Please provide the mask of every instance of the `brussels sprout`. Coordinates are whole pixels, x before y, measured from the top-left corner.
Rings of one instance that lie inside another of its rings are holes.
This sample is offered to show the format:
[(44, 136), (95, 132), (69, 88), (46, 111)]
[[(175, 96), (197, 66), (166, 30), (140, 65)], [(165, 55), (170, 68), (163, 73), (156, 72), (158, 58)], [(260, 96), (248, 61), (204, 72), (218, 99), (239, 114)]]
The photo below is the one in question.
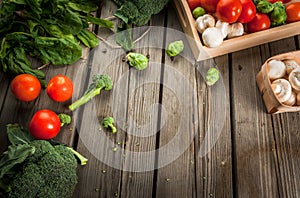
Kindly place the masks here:
[(206, 74), (206, 81), (207, 85), (211, 86), (215, 84), (219, 79), (219, 70), (215, 68), (212, 68), (208, 69), (208, 70)]
[(262, 13), (267, 14), (273, 11), (274, 7), (274, 5), (266, 0), (261, 0), (263, 1), (259, 1), (256, 6), (258, 12)]
[(166, 53), (171, 57), (173, 57), (181, 53), (184, 49), (184, 44), (182, 40), (178, 40), (180, 41), (175, 41), (170, 43), (167, 48)]
[(134, 67), (138, 70), (142, 70), (147, 68), (148, 64), (148, 58), (144, 55), (139, 53), (131, 52), (129, 53), (128, 53), (126, 57), (128, 61), (129, 65)]
[(284, 4), (281, 2), (276, 2), (272, 5), (274, 5), (274, 9), (273, 10), (270, 14), (271, 25), (274, 26), (276, 26), (284, 24), (287, 18), (286, 10)]
[(196, 7), (193, 11), (192, 14), (195, 19), (197, 19), (199, 17), (204, 15), (205, 13), (206, 15), (206, 12), (204, 8), (200, 7)]

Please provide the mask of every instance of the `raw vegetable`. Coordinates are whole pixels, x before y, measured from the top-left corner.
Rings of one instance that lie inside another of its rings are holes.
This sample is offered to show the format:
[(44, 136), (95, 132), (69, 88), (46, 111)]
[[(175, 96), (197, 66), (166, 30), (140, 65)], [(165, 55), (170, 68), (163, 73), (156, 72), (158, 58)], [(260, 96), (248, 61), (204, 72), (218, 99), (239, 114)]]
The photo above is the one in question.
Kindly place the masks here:
[(72, 82), (67, 76), (59, 74), (51, 78), (49, 82), (48, 83), (46, 90), (47, 95), (53, 100), (59, 102), (63, 102), (68, 100), (72, 97), (73, 91), (73, 84)]
[(206, 15), (206, 12), (204, 8), (200, 7), (196, 7), (192, 12), (193, 17), (196, 19), (199, 17), (204, 15), (205, 13)]
[(70, 147), (59, 144), (55, 145), (51, 145), (48, 141), (42, 140), (34, 140), (23, 128), (16, 124), (9, 124), (7, 127), (7, 132), (10, 144), (8, 148), (1, 157), (0, 162), (0, 195), (7, 198), (32, 197), (39, 197), (56, 198), (54, 197), (68, 198), (72, 197), (76, 185), (78, 181), (76, 173), (77, 163), (78, 165), (77, 159), (82, 164), (87, 164), (87, 159)]
[(242, 5), (240, 1), (241, 0), (220, 0), (217, 5), (216, 10), (216, 16), (221, 20), (229, 23), (233, 23), (237, 21), (242, 11)]
[(95, 74), (92, 78), (92, 82), (89, 86), (87, 90), (82, 97), (70, 105), (69, 104), (69, 109), (72, 111), (76, 109), (82, 105), (86, 104), (88, 102), (97, 95), (99, 95), (102, 89), (103, 90), (111, 90), (113, 85), (113, 83), (110, 76), (109, 76), (105, 74)]
[(174, 41), (168, 44), (166, 51), (167, 54), (171, 57), (177, 56), (179, 54), (184, 50), (184, 44), (182, 40), (177, 40), (179, 41)]
[(129, 24), (123, 23), (122, 25), (117, 28), (116, 41), (116, 43), (123, 47), (124, 50), (127, 51), (131, 51), (134, 46), (132, 35), (132, 31)]
[(55, 0), (51, 1), (43, 0), (32, 0), (28, 1), (18, 0), (14, 1), (8, 0), (3, 0), (0, 6), (0, 66), (3, 71), (10, 74), (15, 75), (23, 73), (28, 73), (37, 77), (43, 86), (45, 85), (45, 76), (43, 72), (33, 68), (31, 63), (27, 57), (30, 56), (40, 60), (44, 64), (65, 65), (74, 63), (81, 58), (82, 53), (82, 49), (78, 40), (88, 47), (93, 47), (98, 45), (98, 40), (95, 35), (87, 31), (89, 23), (95, 24), (109, 28), (113, 28), (113, 22), (94, 17), (90, 14), (98, 9), (97, 4), (97, 0), (86, 1), (88, 0), (81, 1), (73, 0), (69, 1)]
[(126, 58), (128, 61), (129, 65), (133, 67), (138, 70), (143, 70), (147, 68), (148, 66), (148, 58), (144, 55), (140, 53), (133, 52), (129, 52), (126, 56)]
[(187, 0), (188, 5), (191, 11), (193, 11), (195, 8), (200, 7), (201, 7), (201, 3), (200, 0)]
[(240, 0), (240, 1), (242, 5), (242, 10), (240, 15), (238, 19), (238, 22), (243, 23), (247, 23), (249, 22), (255, 17), (256, 13), (256, 9), (255, 5), (252, 0)]
[(253, 20), (246, 24), (247, 30), (247, 32), (251, 33), (261, 31), (270, 28), (271, 23), (269, 18), (268, 15), (260, 13), (256, 13), (256, 15)]
[(261, 0), (256, 4), (256, 8), (258, 12), (262, 13), (267, 14), (273, 11), (274, 7), (274, 5), (268, 1), (266, 0)]
[(200, 0), (200, 3), (203, 8), (209, 13), (215, 13), (216, 11), (217, 5), (220, 0)]
[(220, 20), (219, 19), (216, 23), (215, 27), (219, 29), (220, 29), (221, 32), (223, 36), (223, 39), (225, 39), (230, 31), (231, 27), (230, 29), (230, 24), (228, 22), (224, 22)]
[(202, 35), (202, 39), (204, 43), (207, 47), (211, 47), (212, 48), (220, 46), (223, 42), (223, 35), (220, 29), (219, 29), (215, 27), (209, 27), (204, 31)]
[(56, 137), (60, 130), (61, 126), (61, 124), (60, 119), (56, 113), (52, 111), (47, 109), (43, 109), (36, 112), (31, 119), (30, 123), (29, 124), (29, 131), (32, 136), (36, 139), (43, 140), (49, 140), (55, 137)]
[(196, 21), (196, 28), (198, 32), (202, 34), (205, 30), (206, 29), (210, 27), (214, 27), (216, 22), (215, 23), (215, 19), (212, 15), (208, 14), (205, 14), (205, 15), (198, 17)]
[(287, 18), (286, 11), (285, 7), (282, 2), (277, 2), (272, 5), (274, 5), (274, 9), (273, 10), (270, 14), (271, 27), (272, 26), (276, 26), (284, 24)]
[(274, 80), (271, 85), (273, 91), (276, 95), (279, 101), (283, 103), (287, 101), (288, 101), (292, 94), (292, 89), (291, 85), (288, 80), (282, 79), (276, 79), (278, 80)]
[(140, 26), (145, 25), (147, 24), (150, 19), (152, 15), (158, 14), (167, 4), (170, 0), (154, 0), (156, 1), (150, 0), (114, 0), (114, 1), (118, 6), (119, 7), (117, 11), (116, 11), (114, 15), (122, 20), (127, 24), (132, 24)]
[(267, 65), (268, 72), (268, 76), (270, 80), (273, 80), (281, 78), (286, 74), (286, 67), (284, 63), (285, 62), (283, 62), (279, 60), (270, 60)]
[(286, 10), (287, 18), (286, 22), (291, 23), (289, 22), (293, 22), (300, 21), (300, 2), (295, 2), (293, 3), (292, 3), (286, 6)]
[(58, 114), (59, 120), (60, 118), (61, 127), (65, 125), (66, 124), (70, 124), (72, 120), (71, 121), (71, 116), (68, 115), (63, 113), (59, 113), (61, 114)]
[(244, 34), (244, 27), (242, 23), (234, 23), (229, 26), (230, 31), (228, 33), (227, 38), (231, 38), (241, 36)]
[(289, 75), (289, 81), (291, 84), (292, 88), (299, 92), (300, 90), (300, 68), (295, 68), (297, 69), (292, 70), (290, 74)]
[(109, 116), (105, 117), (101, 122), (102, 126), (105, 128), (110, 128), (112, 132), (112, 133), (116, 133), (117, 131), (116, 127), (114, 125), (114, 118)]
[(211, 86), (215, 84), (219, 79), (219, 70), (215, 68), (209, 68), (206, 74), (206, 81), (207, 85)]
[(18, 99), (22, 101), (27, 101), (25, 102), (31, 101), (37, 98), (39, 95), (41, 91), (41, 85), (38, 79), (34, 76), (30, 74), (19, 74), (21, 75), (17, 75), (12, 81), (10, 85), (10, 88), (14, 96)]

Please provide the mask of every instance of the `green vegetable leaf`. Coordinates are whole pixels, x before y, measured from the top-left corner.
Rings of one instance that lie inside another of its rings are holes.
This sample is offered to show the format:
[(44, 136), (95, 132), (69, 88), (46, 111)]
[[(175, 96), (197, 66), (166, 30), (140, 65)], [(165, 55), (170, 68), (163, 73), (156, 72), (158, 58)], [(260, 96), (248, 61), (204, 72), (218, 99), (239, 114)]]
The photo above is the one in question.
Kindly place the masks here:
[(29, 143), (34, 140), (34, 138), (30, 136), (28, 132), (18, 124), (8, 124), (6, 128), (7, 128), (7, 133), (9, 141), (12, 145), (28, 144)]
[(118, 27), (116, 36), (116, 40), (117, 44), (118, 44), (123, 47), (125, 51), (130, 51), (134, 46), (132, 35), (132, 31), (129, 25), (125, 23), (123, 23), (123, 25), (119, 27)]
[(129, 63), (129, 65), (134, 67), (138, 70), (142, 70), (147, 68), (148, 64), (148, 58), (144, 55), (139, 53), (131, 52), (129, 53), (128, 53), (126, 57)]
[(90, 48), (92, 48), (96, 47), (99, 43), (99, 41), (95, 35), (89, 31), (85, 29), (84, 29), (76, 35), (79, 40), (86, 46)]
[(28, 156), (33, 155), (35, 151), (35, 147), (31, 145), (27, 144), (22, 144), (18, 145), (11, 145), (9, 146), (7, 151), (4, 152), (1, 158), (0, 163), (0, 179), (7, 173), (16, 165), (21, 163), (25, 161)]
[(76, 11), (83, 12), (83, 13), (87, 13), (87, 14), (91, 12), (96, 11), (98, 8), (98, 6), (90, 3), (89, 2), (87, 3), (80, 2), (82, 3), (69, 2), (68, 5), (68, 7)]
[(180, 41), (175, 41), (170, 43), (167, 47), (166, 53), (170, 56), (172, 57), (176, 56), (181, 53), (184, 49), (184, 44), (182, 40), (178, 40)]
[(100, 25), (100, 26), (108, 28), (112, 28), (114, 27), (114, 23), (108, 20), (95, 17), (91, 15), (87, 15), (85, 18), (86, 18), (86, 20), (94, 24)]

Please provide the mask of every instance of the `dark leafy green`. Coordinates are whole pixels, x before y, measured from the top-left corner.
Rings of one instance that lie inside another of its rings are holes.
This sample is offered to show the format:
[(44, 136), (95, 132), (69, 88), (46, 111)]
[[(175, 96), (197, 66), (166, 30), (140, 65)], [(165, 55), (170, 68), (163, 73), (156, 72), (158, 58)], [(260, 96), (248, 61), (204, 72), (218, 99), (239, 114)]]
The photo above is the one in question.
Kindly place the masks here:
[(124, 50), (126, 51), (130, 51), (134, 46), (132, 35), (132, 30), (128, 24), (124, 23), (122, 24), (124, 25), (119, 26), (117, 30), (116, 39), (117, 44), (118, 44), (123, 47)]
[(4, 0), (0, 6), (0, 39), (1, 43), (0, 50), (0, 67), (5, 72), (15, 75), (22, 73), (29, 73), (35, 76), (44, 84), (45, 77), (44, 73), (33, 68), (27, 56), (31, 56), (38, 59), (44, 64), (64, 65), (71, 64), (80, 59), (82, 51), (79, 41), (84, 45), (90, 48), (95, 47), (99, 44), (97, 37), (87, 30), (90, 23), (109, 28), (113, 28), (113, 22), (92, 16), (92, 12), (98, 9), (98, 0), (45, 0)]

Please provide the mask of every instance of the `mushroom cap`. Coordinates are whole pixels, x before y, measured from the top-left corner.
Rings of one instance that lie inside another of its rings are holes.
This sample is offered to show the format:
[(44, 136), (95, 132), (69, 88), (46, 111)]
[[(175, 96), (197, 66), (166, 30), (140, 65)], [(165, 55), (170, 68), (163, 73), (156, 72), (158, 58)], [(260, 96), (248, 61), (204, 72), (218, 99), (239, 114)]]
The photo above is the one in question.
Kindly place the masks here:
[(234, 38), (232, 37), (242, 36), (244, 33), (244, 27), (242, 23), (234, 23), (232, 24), (231, 24), (229, 29), (230, 29), (229, 33), (228, 34), (228, 38)]
[(268, 75), (271, 81), (272, 80), (273, 80), (281, 78), (286, 74), (286, 67), (284, 63), (282, 61), (273, 59), (274, 60), (270, 60), (267, 65), (268, 71)]
[(196, 19), (196, 28), (198, 32), (202, 34), (206, 29), (210, 27), (214, 27), (215, 25), (215, 21), (214, 17), (209, 14), (204, 14), (206, 15), (201, 16)]
[(271, 85), (273, 91), (277, 97), (280, 102), (283, 103), (289, 100), (292, 94), (292, 89), (291, 85), (288, 80), (282, 79), (278, 79), (274, 81), (273, 81)]
[(291, 71), (299, 67), (300, 67), (300, 66), (295, 60), (289, 59), (285, 59), (287, 60), (283, 60), (284, 63), (286, 67), (286, 73), (289, 74), (291, 73)]
[(292, 92), (291, 97), (286, 101), (282, 103), (289, 106), (292, 106), (296, 104), (296, 93), (294, 92)]
[(219, 29), (220, 29), (221, 32), (223, 36), (223, 39), (227, 37), (227, 36), (230, 31), (230, 24), (227, 22), (221, 21), (223, 20), (218, 20), (216, 23), (215, 27)]
[(204, 44), (209, 47), (216, 47), (220, 46), (223, 42), (223, 37), (222, 33), (219, 28), (213, 27), (209, 27), (211, 28), (208, 28), (203, 32), (202, 37)]
[(291, 73), (289, 75), (289, 81), (291, 85), (295, 90), (300, 91), (300, 67), (298, 68), (297, 68), (291, 71)]

